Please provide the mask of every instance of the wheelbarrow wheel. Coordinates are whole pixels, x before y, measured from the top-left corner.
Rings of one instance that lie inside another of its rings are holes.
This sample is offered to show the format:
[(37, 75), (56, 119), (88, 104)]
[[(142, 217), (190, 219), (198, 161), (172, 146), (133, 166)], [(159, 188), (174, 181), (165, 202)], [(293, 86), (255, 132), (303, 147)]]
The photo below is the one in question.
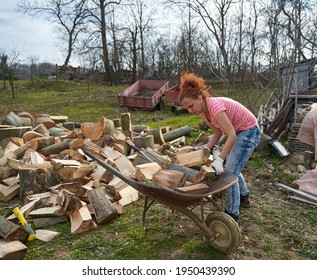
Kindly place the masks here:
[(241, 233), (238, 225), (233, 218), (225, 213), (221, 212), (213, 212), (206, 217), (205, 222), (206, 224), (212, 232), (215, 237), (214, 240), (210, 239), (209, 238), (208, 242), (212, 247), (224, 253), (228, 253), (237, 249), (240, 244), (241, 238)]

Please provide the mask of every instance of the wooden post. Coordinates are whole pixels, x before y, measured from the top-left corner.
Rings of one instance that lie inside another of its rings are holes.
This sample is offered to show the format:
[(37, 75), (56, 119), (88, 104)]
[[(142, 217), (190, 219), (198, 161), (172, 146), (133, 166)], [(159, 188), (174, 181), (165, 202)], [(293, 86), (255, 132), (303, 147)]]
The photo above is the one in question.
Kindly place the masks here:
[(131, 141), (133, 141), (133, 137), (132, 124), (131, 117), (130, 113), (122, 113), (121, 116), (121, 121), (122, 131), (126, 137), (129, 137)]

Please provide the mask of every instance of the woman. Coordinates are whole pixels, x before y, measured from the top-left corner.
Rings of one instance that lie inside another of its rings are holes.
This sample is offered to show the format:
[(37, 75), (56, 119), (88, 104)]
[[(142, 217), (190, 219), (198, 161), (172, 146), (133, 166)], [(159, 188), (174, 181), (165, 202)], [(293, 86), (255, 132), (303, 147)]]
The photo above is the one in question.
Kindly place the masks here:
[[(224, 172), (230, 172), (238, 177), (238, 183), (227, 189), (227, 204), (225, 212), (237, 221), (239, 218), (239, 207), (250, 207), (249, 192), (246, 183), (241, 173), (259, 140), (260, 134), (260, 130), (256, 118), (248, 109), (238, 102), (229, 98), (221, 97), (210, 97), (204, 79), (192, 73), (185, 73), (181, 76), (180, 85), (180, 92), (179, 99), (183, 107), (191, 113), (202, 116), (205, 121), (213, 131), (213, 135), (207, 146), (211, 151), (222, 135), (226, 135), (226, 141), (219, 156), (215, 158), (211, 165), (215, 169), (217, 176)], [(225, 169), (223, 166), (224, 161), (226, 161)]]

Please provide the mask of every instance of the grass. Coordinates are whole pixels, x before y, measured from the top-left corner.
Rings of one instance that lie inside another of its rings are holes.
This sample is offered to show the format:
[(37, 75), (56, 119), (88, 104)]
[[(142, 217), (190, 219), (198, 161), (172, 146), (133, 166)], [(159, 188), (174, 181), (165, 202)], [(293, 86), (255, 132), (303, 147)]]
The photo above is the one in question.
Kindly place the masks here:
[[(54, 225), (44, 228), (60, 232), (58, 236), (47, 243), (37, 240), (27, 243), (28, 249), (26, 260), (66, 260), (101, 259), (105, 260), (160, 259), (193, 259), (198, 260), (217, 259), (317, 259), (317, 219), (316, 213), (317, 207), (289, 199), (289, 194), (275, 186), (275, 182), (291, 184), (295, 176), (287, 173), (280, 166), (282, 160), (276, 151), (268, 147), (262, 150), (254, 152), (244, 171), (244, 175), (249, 185), (252, 205), (251, 209), (241, 209), (241, 218), (240, 227), (243, 241), (237, 251), (230, 254), (223, 254), (213, 249), (204, 241), (202, 233), (189, 218), (171, 212), (166, 206), (155, 204), (147, 214), (148, 230), (143, 231), (142, 220), (143, 198), (124, 208), (124, 214), (108, 223), (88, 232), (74, 235), (70, 233), (70, 222)], [(16, 99), (12, 99), (10, 92), (6, 91), (0, 93), (0, 116), (3, 121), (10, 111), (34, 114), (67, 115), (70, 121), (79, 122), (86, 121), (95, 122), (102, 116), (111, 119), (119, 118), (123, 112), (130, 112), (133, 124), (143, 124), (154, 128), (158, 126), (169, 126), (174, 127), (187, 125), (196, 128), (201, 119), (188, 113), (176, 114), (171, 111), (168, 103), (162, 111), (133, 111), (118, 107), (116, 95), (127, 86), (113, 87), (91, 84), (88, 93), (88, 85), (84, 82), (37, 81), (34, 87), (30, 87), (30, 82), (16, 81)], [(252, 104), (256, 94), (250, 89), (244, 91), (238, 89), (235, 96), (238, 101), (241, 94), (241, 101), (248, 99)], [(223, 93), (220, 86), (213, 89), (216, 96)], [(200, 131), (195, 129), (188, 140), (194, 139)], [(0, 202), (0, 209), (15, 202), (10, 200), (9, 203)], [(265, 92), (260, 97), (265, 98)], [(266, 168), (271, 165), (274, 169)], [(4, 214), (5, 208), (0, 213)]]

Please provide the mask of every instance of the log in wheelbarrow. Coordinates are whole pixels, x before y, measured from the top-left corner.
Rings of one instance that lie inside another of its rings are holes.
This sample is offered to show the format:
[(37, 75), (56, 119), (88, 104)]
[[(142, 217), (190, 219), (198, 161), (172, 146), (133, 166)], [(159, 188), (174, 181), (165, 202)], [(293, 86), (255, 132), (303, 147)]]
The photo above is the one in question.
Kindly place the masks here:
[[(144, 221), (146, 212), (154, 201), (156, 201), (186, 216), (193, 221), (204, 234), (208, 243), (215, 249), (225, 253), (231, 252), (239, 247), (241, 239), (241, 233), (238, 225), (233, 218), (223, 212), (222, 208), (219, 203), (219, 199), (213, 197), (230, 187), (238, 181), (237, 177), (229, 173), (224, 173), (214, 180), (203, 182), (208, 186), (208, 190), (202, 193), (189, 194), (169, 189), (153, 183), (144, 183), (126, 176), (103, 160), (90, 152), (87, 148), (82, 148), (85, 154), (107, 170), (141, 193), (145, 196), (145, 202), (143, 214), (143, 223)], [(215, 206), (217, 210), (211, 212), (204, 219), (204, 203), (209, 202)], [(201, 207), (200, 216), (192, 210), (198, 205)], [(149, 204), (149, 198), (151, 201)]]

